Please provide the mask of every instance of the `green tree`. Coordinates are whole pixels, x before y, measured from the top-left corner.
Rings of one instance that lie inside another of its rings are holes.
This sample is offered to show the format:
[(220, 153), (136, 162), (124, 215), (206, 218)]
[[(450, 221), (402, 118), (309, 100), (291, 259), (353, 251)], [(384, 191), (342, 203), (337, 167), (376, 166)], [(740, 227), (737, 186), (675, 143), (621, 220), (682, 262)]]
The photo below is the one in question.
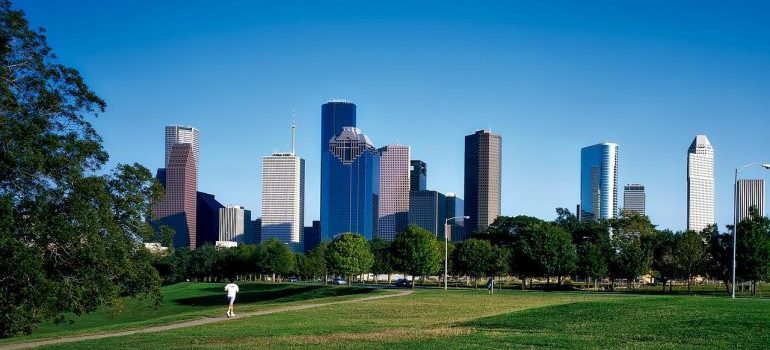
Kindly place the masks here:
[(288, 246), (275, 238), (270, 239), (270, 240), (260, 243), (257, 249), (258, 249), (257, 258), (259, 269), (262, 273), (272, 275), (272, 280), (276, 282), (276, 275), (281, 276), (292, 272), (295, 268), (295, 259), (294, 254)]
[(658, 236), (653, 252), (653, 257), (652, 268), (657, 272), (657, 276), (662, 282), (664, 294), (666, 291), (666, 285), (669, 281), (673, 280), (680, 270), (677, 258), (677, 245), (680, 235), (677, 235), (668, 230), (663, 230)]
[[(376, 275), (384, 274), (388, 274), (388, 283), (391, 283), (391, 275), (393, 271), (393, 261), (390, 249), (390, 243), (378, 237), (376, 237), (369, 242), (369, 248), (373, 256), (372, 273)], [(375, 283), (377, 280), (376, 276), (375, 277)]]
[[(439, 247), (439, 242), (433, 234), (426, 230), (414, 225), (409, 225), (405, 231), (397, 234), (392, 244), (392, 251), (396, 269), (415, 277), (429, 275), (438, 272), (442, 265), (443, 253)], [(413, 281), (412, 287), (413, 289), (415, 284)]]
[(152, 231), (145, 222), (156, 187), (149, 170), (138, 165), (119, 165), (111, 174), (98, 176), (108, 158), (99, 136), (86, 117), (105, 111), (106, 104), (85, 83), (78, 71), (58, 63), (41, 30), (31, 30), (23, 12), (12, 9), (9, 1), (0, 0), (0, 133), (0, 251), (0, 279), (0, 337), (31, 332), (39, 322), (71, 312), (78, 314), (91, 311), (102, 305), (120, 302), (123, 297), (145, 294), (161, 302), (160, 279), (153, 265), (156, 258), (143, 249), (137, 249), (137, 243), (149, 238)]
[(353, 276), (367, 272), (371, 269), (373, 262), (373, 257), (370, 251), (366, 240), (362, 235), (354, 233), (343, 233), (335, 238), (328, 246), (325, 253), (327, 268), (333, 273), (348, 277), (348, 285), (352, 285), (352, 280)]
[(490, 271), (493, 270), (492, 262), (496, 262), (495, 252), (492, 245), (488, 240), (476, 239), (468, 239), (457, 247), (457, 256), (458, 270), (473, 278), (474, 282), (474, 288), (478, 287), (478, 279), (487, 276)]
[(733, 238), (731, 234), (724, 234), (719, 232), (717, 225), (710, 225), (701, 232), (707, 240), (707, 272), (710, 277), (721, 280), (726, 288), (726, 292), (730, 293), (731, 285), (732, 252), (733, 254), (732, 243)]
[(683, 273), (683, 275), (687, 277), (688, 293), (691, 291), (691, 281), (693, 276), (702, 272), (706, 258), (707, 251), (707, 247), (702, 236), (698, 232), (692, 231), (686, 231), (678, 238), (676, 246), (676, 261)]
[(327, 241), (321, 241), (319, 245), (310, 250), (307, 254), (307, 272), (311, 278), (315, 279), (316, 276), (324, 276), (324, 283), (326, 283), (327, 279), (326, 277), (328, 269), (327, 269), (325, 253), (329, 244)]
[(752, 296), (756, 294), (756, 286), (758, 282), (766, 278), (770, 275), (770, 219), (759, 214), (756, 207), (751, 207), (749, 217), (738, 223), (737, 246), (737, 254), (736, 275), (743, 279), (751, 282), (751, 292)]

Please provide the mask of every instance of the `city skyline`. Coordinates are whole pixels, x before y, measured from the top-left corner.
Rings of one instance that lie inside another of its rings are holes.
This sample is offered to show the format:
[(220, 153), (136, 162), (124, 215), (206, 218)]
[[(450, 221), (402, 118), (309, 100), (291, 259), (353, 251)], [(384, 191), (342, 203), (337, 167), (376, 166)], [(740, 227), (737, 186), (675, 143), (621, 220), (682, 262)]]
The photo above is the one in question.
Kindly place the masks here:
[[(199, 191), (216, 194), (222, 202), (241, 204), (257, 213), (261, 209), (258, 158), (285, 143), (283, 129), (295, 107), (301, 136), (296, 146), (308, 160), (307, 226), (320, 216), (318, 178), (320, 163), (318, 106), (330, 97), (347, 97), (359, 104), (360, 126), (379, 146), (397, 141), (412, 146), (413, 156), (431, 165), (430, 188), (442, 192), (462, 192), (462, 137), (474, 130), (490, 127), (506, 137), (502, 191), (502, 215), (533, 215), (547, 220), (555, 217), (554, 207), (573, 208), (579, 201), (579, 178), (574, 175), (580, 167), (574, 150), (598, 140), (613, 140), (624, 146), (619, 182), (646, 184), (648, 216), (662, 228), (684, 229), (686, 221), (686, 172), (682, 152), (694, 134), (705, 133), (719, 152), (714, 166), (716, 219), (721, 227), (732, 222), (732, 171), (741, 164), (770, 161), (770, 140), (766, 136), (770, 75), (765, 64), (770, 54), (765, 4), (631, 5), (526, 4), (514, 7), (497, 3), (486, 7), (468, 6), (461, 19), (449, 7), (421, 4), (406, 8), (377, 6), (369, 10), (355, 4), (329, 6), (351, 16), (333, 16), (321, 6), (309, 4), (305, 12), (290, 4), (264, 9), (248, 4), (190, 6), (182, 13), (172, 4), (158, 4), (149, 11), (141, 4), (70, 4), (21, 1), (16, 6), (26, 11), (33, 26), (45, 26), (56, 54), (81, 72), (92, 89), (107, 100), (108, 110), (93, 122), (112, 158), (107, 166), (138, 161), (152, 170), (163, 166), (157, 129), (169, 124), (193, 125), (200, 130)], [(760, 169), (745, 169), (744, 178), (764, 178)], [(345, 30), (353, 22), (376, 18), (352, 32)], [(237, 160), (225, 155), (225, 149), (243, 149)], [(211, 26), (201, 26), (194, 18), (205, 18)], [(718, 19), (707, 13), (722, 13)], [(425, 15), (438, 21), (424, 21)]]

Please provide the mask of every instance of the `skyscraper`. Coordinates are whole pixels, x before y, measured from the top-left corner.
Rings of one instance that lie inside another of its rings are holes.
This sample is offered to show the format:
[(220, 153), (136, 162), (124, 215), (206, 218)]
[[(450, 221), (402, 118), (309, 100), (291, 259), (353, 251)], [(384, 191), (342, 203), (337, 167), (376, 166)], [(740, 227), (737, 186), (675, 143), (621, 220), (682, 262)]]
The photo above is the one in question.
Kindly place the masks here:
[(327, 196), (322, 199), (321, 222), (322, 240), (332, 240), (338, 233), (353, 232), (358, 233), (369, 239), (376, 235), (379, 193), (379, 155), (371, 140), (358, 129), (351, 127), (344, 127), (341, 133), (330, 141), (327, 152), (328, 156), (326, 183), (322, 182), (322, 186), (327, 188), (321, 192)]
[(157, 220), (152, 223), (155, 228), (166, 224), (175, 230), (174, 241), (174, 247), (188, 247), (192, 249), (196, 249), (197, 233), (196, 219), (197, 215), (197, 183), (195, 162), (191, 144), (183, 143), (172, 144), (165, 170), (166, 183), (164, 197), (151, 208)]
[(426, 163), (420, 160), (410, 160), (410, 191), (422, 191), (427, 189), (427, 167)]
[(322, 239), (330, 239), (334, 235), (329, 233), (329, 227), (326, 223), (331, 214), (332, 204), (331, 184), (333, 180), (332, 175), (331, 162), (334, 157), (330, 150), (330, 141), (341, 133), (344, 127), (356, 127), (356, 105), (349, 101), (345, 100), (331, 100), (321, 106), (321, 141), (320, 156), (321, 154), (320, 216), (323, 223), (321, 227), (321, 234)]
[(618, 145), (614, 143), (601, 143), (586, 147), (581, 150), (581, 187), (580, 191), (581, 201), (581, 221), (615, 218), (618, 214)]
[(410, 192), (409, 210), (409, 224), (418, 226), (427, 230), (434, 234), (437, 238), (444, 239), (445, 229), (445, 220), (447, 216), (446, 209), (446, 199), (444, 195), (436, 191), (424, 190), (426, 191), (414, 191)]
[(746, 179), (742, 180), (738, 180), (736, 189), (737, 197), (737, 205), (736, 209), (737, 221), (740, 222), (750, 217), (750, 208), (755, 207), (758, 211), (759, 215), (764, 216), (765, 214), (765, 191), (764, 180), (760, 179)]
[(197, 234), (196, 245), (199, 247), (207, 243), (213, 245), (219, 238), (219, 209), (224, 207), (221, 203), (216, 200), (214, 195), (201, 192), (197, 192), (196, 215), (196, 224)]
[(715, 190), (714, 169), (714, 155), (713, 148), (708, 139), (705, 135), (696, 135), (688, 150), (687, 163), (687, 230), (700, 231), (710, 225), (715, 224), (714, 195)]
[(304, 160), (293, 153), (275, 153), (270, 156), (263, 157), (262, 174), (262, 224), (261, 234), (262, 240), (268, 240), (275, 237), (282, 242), (288, 244), (296, 251), (302, 251), (302, 239), (304, 227), (305, 165)]
[(636, 213), (642, 215), (646, 215), (646, 201), (645, 186), (640, 184), (629, 184), (624, 187), (624, 197), (623, 208), (624, 212), (629, 213)]
[(410, 147), (399, 145), (389, 145), (379, 149), (380, 160), (378, 222), (378, 236), (387, 241), (392, 241), (397, 233), (405, 230), (408, 223), (410, 180)]
[(480, 130), (465, 137), (465, 178), (464, 182), (465, 214), (470, 217), (466, 222), (466, 234), (472, 234), (477, 230), (483, 230), (501, 214), (501, 180), (502, 158), (502, 139), (500, 135), (487, 130)]
[(230, 205), (219, 209), (219, 233), (217, 241), (225, 241), (236, 242), (240, 244), (245, 243), (246, 239), (245, 211), (243, 207), (235, 205)]
[(169, 161), (172, 145), (180, 143), (191, 144), (196, 168), (196, 179), (197, 177), (197, 171), (199, 167), (199, 133), (198, 129), (188, 126), (170, 125), (165, 127), (165, 164), (167, 165)]

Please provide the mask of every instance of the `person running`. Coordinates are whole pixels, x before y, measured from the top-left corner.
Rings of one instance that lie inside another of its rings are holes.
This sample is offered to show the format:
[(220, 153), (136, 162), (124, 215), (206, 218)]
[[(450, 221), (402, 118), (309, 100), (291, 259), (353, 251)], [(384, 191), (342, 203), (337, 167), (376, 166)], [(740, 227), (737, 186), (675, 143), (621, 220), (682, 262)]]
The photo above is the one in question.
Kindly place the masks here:
[(494, 277), (490, 277), (487, 282), (487, 283), (488, 294), (493, 294), (494, 290), (494, 281), (495, 283)]
[(239, 287), (235, 283), (234, 284), (232, 278), (229, 283), (223, 288), (227, 293), (228, 304), (228, 308), (226, 314), (228, 318), (235, 316), (234, 311), (233, 305), (235, 300), (236, 295), (239, 291)]

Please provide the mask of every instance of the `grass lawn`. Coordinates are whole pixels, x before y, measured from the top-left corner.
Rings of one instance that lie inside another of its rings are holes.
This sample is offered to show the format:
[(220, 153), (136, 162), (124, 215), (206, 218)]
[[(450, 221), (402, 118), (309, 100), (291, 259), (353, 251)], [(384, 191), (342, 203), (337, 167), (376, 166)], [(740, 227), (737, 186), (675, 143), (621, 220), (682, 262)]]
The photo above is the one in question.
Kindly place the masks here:
[(490, 297), (485, 290), (418, 290), (413, 295), (349, 304), (342, 304), (239, 319), (157, 333), (135, 335), (51, 346), (56, 349), (105, 349), (110, 348), (133, 349), (155, 348), (172, 349), (283, 349), (448, 349), (588, 349), (601, 348), (624, 349), (705, 349), (766, 348), (770, 345), (770, 299), (744, 299), (732, 300), (723, 297), (604, 294), (573, 292), (500, 291)]
[[(68, 319), (75, 323), (55, 324), (51, 322), (41, 324), (38, 330), (31, 335), (0, 340), (0, 345), (26, 340), (90, 333), (104, 332), (129, 329), (169, 323), (204, 317), (223, 316), (226, 309), (226, 301), (223, 283), (179, 283), (163, 287), (164, 301), (161, 307), (156, 309), (150, 301), (141, 299), (127, 299), (120, 312), (113, 308), (105, 308), (82, 316), (68, 315)], [(365, 294), (378, 293), (379, 291), (367, 288), (354, 288), (296, 284), (239, 283), (240, 290), (236, 302), (236, 313), (266, 309), (280, 305), (288, 305), (311, 301), (315, 302), (332, 298), (336, 300), (348, 299)]]

